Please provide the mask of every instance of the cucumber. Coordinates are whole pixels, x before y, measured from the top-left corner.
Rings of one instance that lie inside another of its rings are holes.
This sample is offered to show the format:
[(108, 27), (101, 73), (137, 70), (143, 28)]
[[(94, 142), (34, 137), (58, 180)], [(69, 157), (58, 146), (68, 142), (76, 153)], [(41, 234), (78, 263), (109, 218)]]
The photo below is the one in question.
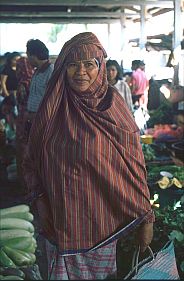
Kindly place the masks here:
[(8, 276), (6, 275), (12, 276), (10, 275), (18, 276), (22, 278), (25, 278), (25, 273), (21, 270), (17, 268), (10, 268), (0, 267), (0, 274), (4, 275), (2, 276)]
[(27, 266), (32, 264), (32, 260), (30, 256), (30, 255), (25, 254), (24, 252), (20, 250), (16, 250), (11, 248), (7, 246), (4, 246), (3, 249), (5, 253), (10, 257), (15, 264), (15, 265), (19, 266), (23, 266), (25, 265)]
[(37, 243), (35, 238), (33, 236), (32, 238), (32, 242), (35, 247), (37, 247)]
[(32, 222), (34, 218), (33, 214), (29, 212), (19, 212), (13, 213), (9, 212), (11, 213), (7, 213), (0, 215), (1, 217), (1, 219), (6, 218), (17, 218), (26, 220), (30, 222)]
[(29, 206), (25, 204), (19, 204), (21, 205), (17, 205), (12, 207), (0, 209), (0, 217), (1, 217), (6, 214), (15, 213), (29, 212), (30, 210)]
[(33, 265), (35, 263), (36, 259), (36, 258), (35, 254), (26, 252), (21, 250), (17, 250), (18, 252), (19, 253), (23, 255), (23, 256), (28, 258), (30, 261), (29, 265)]
[(3, 245), (10, 247), (10, 248), (23, 250), (31, 246), (32, 246), (33, 240), (35, 238), (31, 237), (16, 237), (18, 238), (13, 238), (9, 240), (5, 240), (3, 243)]
[(4, 252), (2, 248), (0, 250), (0, 265), (6, 267), (10, 267), (15, 268), (16, 266), (15, 264), (8, 255)]
[(2, 276), (1, 275), (0, 280), (25, 280), (19, 276), (13, 275), (8, 275), (6, 276)]
[(28, 247), (21, 250), (23, 250), (28, 253), (33, 253), (34, 255), (36, 248), (36, 247), (33, 243)]
[(32, 233), (34, 232), (34, 227), (32, 223), (23, 219), (15, 218), (3, 218), (2, 220), (1, 218), (0, 229), (1, 230), (15, 229), (16, 226), (16, 229), (23, 229), (28, 231)]
[(5, 272), (6, 267), (4, 267), (0, 266), (0, 274), (3, 274), (4, 270)]
[(32, 237), (32, 233), (28, 232), (30, 231), (19, 229), (12, 229), (10, 230), (0, 230), (0, 245), (3, 245), (5, 241), (9, 240), (10, 239), (20, 237)]
[(32, 265), (36, 262), (36, 255), (33, 253), (29, 253), (31, 259)]

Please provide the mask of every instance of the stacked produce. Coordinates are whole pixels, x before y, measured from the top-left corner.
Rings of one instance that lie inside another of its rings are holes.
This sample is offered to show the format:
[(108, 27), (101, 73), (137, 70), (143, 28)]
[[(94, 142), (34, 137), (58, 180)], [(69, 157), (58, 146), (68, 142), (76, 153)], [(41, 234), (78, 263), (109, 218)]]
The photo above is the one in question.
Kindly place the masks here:
[(162, 166), (154, 165), (150, 165), (148, 168), (148, 181), (156, 183), (161, 189), (165, 189), (169, 187), (178, 188), (183, 190), (184, 184), (184, 178), (183, 167), (178, 166), (174, 165), (160, 165)]
[(161, 189), (165, 189), (173, 186), (177, 186), (176, 187), (181, 189), (182, 188), (182, 184), (181, 183), (178, 179), (174, 177), (171, 179), (166, 176), (163, 176), (159, 181), (158, 179), (157, 183)]
[(144, 156), (145, 160), (148, 161), (152, 161), (156, 159), (155, 153), (153, 148), (148, 144), (142, 143), (142, 149)]
[(35, 251), (37, 246), (36, 241), (34, 237), (34, 227), (32, 223), (33, 219), (33, 216), (28, 205), (22, 204), (16, 206), (0, 209), (0, 268), (0, 280), (24, 280), (24, 272), (19, 268), (29, 266), (34, 264), (36, 260)]

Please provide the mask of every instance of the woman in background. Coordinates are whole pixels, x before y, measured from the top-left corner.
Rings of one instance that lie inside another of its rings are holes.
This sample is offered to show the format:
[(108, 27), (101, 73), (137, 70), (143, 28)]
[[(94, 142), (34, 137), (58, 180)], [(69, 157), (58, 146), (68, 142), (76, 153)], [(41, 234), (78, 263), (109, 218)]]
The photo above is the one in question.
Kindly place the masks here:
[(9, 53), (7, 56), (6, 62), (3, 69), (1, 73), (1, 82), (2, 92), (2, 96), (7, 97), (5, 96), (13, 95), (13, 96), (16, 101), (16, 94), (18, 83), (16, 75), (16, 63), (19, 58), (20, 58), (20, 54), (17, 52), (12, 52), (14, 53)]
[(21, 57), (17, 60), (16, 69), (16, 75), (18, 84), (17, 89), (17, 96), (16, 94), (17, 104), (18, 114), (16, 122), (16, 149), (17, 171), (19, 180), (22, 185), (24, 185), (24, 183), (22, 173), (22, 158), (24, 154), (24, 151), (27, 140), (25, 133), (25, 126), (26, 118), (25, 113), (26, 115), (27, 102), (29, 94), (30, 81), (34, 72), (34, 69), (29, 62), (27, 58), (28, 57)]
[(113, 87), (114, 85), (116, 89), (117, 88), (118, 91), (125, 100), (125, 101), (129, 108), (132, 113), (133, 109), (133, 105), (131, 91), (127, 83), (125, 81), (124, 82), (122, 77), (123, 75), (122, 70), (120, 66), (116, 60), (108, 60), (106, 63), (107, 71), (107, 75), (108, 81)]

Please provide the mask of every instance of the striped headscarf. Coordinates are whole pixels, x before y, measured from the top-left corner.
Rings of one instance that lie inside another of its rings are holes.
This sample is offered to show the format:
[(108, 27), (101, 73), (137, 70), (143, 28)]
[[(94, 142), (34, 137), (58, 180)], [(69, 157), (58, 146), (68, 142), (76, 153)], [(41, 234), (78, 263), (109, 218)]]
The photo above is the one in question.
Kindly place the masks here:
[[(106, 52), (95, 35), (89, 31), (77, 35), (65, 43), (55, 63), (55, 67), (47, 88), (46, 94), (38, 111), (31, 130), (27, 160), (25, 164), (25, 177), (30, 191), (46, 192), (50, 202), (56, 235), (56, 242), (59, 246), (61, 251), (75, 251), (90, 248), (113, 233), (120, 227), (151, 210), (148, 188), (146, 182), (146, 173), (138, 129), (132, 116), (125, 102), (115, 88), (108, 86), (105, 62)], [(100, 64), (98, 75), (95, 81), (85, 92), (77, 93), (70, 88), (67, 81), (66, 70), (67, 63), (74, 60), (83, 60), (96, 57)], [(34, 178), (34, 169), (38, 175)]]

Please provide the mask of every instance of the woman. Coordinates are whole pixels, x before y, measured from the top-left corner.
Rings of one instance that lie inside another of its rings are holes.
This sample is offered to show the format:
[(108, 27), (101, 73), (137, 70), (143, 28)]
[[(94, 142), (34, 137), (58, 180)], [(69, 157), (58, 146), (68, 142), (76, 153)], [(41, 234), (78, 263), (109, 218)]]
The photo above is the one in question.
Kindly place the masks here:
[(17, 60), (16, 69), (16, 75), (18, 84), (17, 89), (17, 102), (18, 114), (16, 122), (16, 142), (17, 158), (16, 156), (17, 164), (17, 171), (19, 180), (22, 185), (24, 185), (24, 182), (22, 172), (22, 158), (24, 154), (24, 151), (27, 140), (25, 133), (26, 110), (27, 106), (27, 99), (28, 101), (30, 83), (32, 76), (34, 72), (34, 69), (29, 62), (27, 58), (28, 57), (21, 57)]
[(54, 70), (49, 82), (45, 96), (41, 104), (31, 128), (27, 152), (24, 163), (25, 179), (30, 192), (35, 201), (47, 242), (48, 265), (50, 273), (49, 278), (57, 280), (68, 279), (104, 279), (116, 270), (116, 240), (98, 249), (93, 248), (97, 245), (137, 218), (142, 218), (143, 222), (139, 228), (138, 241), (143, 252), (152, 239), (154, 216), (151, 209), (148, 188), (146, 182), (146, 173), (138, 129), (131, 114), (122, 98), (112, 86), (108, 84), (105, 61), (106, 53), (103, 47), (95, 35), (89, 31), (75, 36), (64, 45), (55, 63)]
[(6, 63), (1, 73), (1, 79), (2, 95), (5, 97), (11, 95), (16, 99), (16, 94), (18, 83), (17, 85), (16, 70), (16, 63), (19, 58), (20, 58), (20, 54), (18, 52), (14, 52), (7, 55)]
[(125, 100), (132, 113), (133, 111), (133, 105), (131, 91), (127, 83), (122, 80), (122, 71), (120, 66), (116, 60), (108, 60), (106, 64), (107, 70), (107, 76), (108, 80), (111, 85), (116, 87), (118, 91), (122, 96)]
[(17, 98), (18, 110), (19, 112), (22, 111), (22, 106), (24, 111), (27, 105), (27, 99), (28, 101), (30, 83), (32, 76), (34, 72), (34, 69), (29, 62), (28, 58), (26, 57), (21, 57), (17, 60), (16, 69), (16, 76), (18, 85), (17, 88)]

